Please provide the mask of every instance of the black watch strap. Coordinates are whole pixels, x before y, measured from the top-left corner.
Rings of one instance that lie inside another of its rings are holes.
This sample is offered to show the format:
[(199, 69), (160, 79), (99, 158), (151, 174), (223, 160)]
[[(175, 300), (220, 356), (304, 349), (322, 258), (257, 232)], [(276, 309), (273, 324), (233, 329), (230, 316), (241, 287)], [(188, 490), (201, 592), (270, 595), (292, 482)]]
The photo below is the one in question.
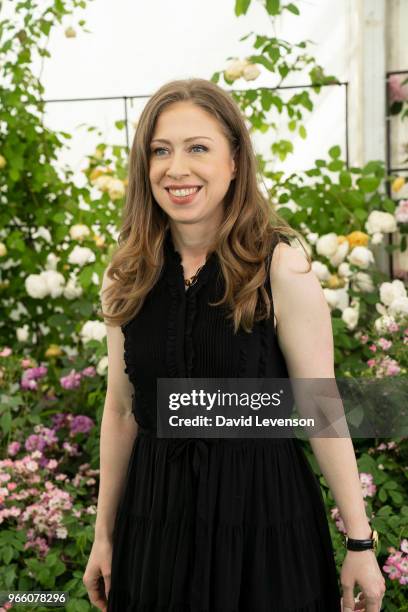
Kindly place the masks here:
[(378, 534), (374, 529), (371, 534), (371, 539), (355, 539), (345, 536), (346, 542), (346, 546), (347, 550), (356, 551), (360, 551), (373, 549), (375, 552), (378, 545)]

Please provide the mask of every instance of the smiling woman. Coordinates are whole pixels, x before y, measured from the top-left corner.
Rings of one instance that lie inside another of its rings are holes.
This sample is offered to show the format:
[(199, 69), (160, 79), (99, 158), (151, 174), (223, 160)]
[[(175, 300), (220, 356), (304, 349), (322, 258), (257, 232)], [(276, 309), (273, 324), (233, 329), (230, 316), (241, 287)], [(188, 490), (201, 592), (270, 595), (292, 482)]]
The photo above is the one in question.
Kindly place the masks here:
[[(118, 465), (127, 465), (126, 479), (123, 467), (115, 472), (107, 460), (101, 467), (101, 483), (96, 532), (109, 535), (97, 540), (87, 568), (87, 582), (92, 586), (111, 569), (105, 581), (108, 612), (308, 612), (340, 612), (340, 596), (331, 541), (320, 486), (296, 438), (162, 438), (157, 435), (157, 379), (162, 378), (286, 378), (290, 375), (331, 376), (332, 361), (329, 311), (319, 284), (300, 251), (290, 246), (289, 236), (297, 235), (272, 209), (258, 187), (256, 160), (245, 121), (231, 97), (214, 83), (199, 79), (167, 83), (149, 100), (138, 123), (130, 159), (129, 187), (118, 247), (103, 281), (103, 311), (108, 331), (108, 357), (118, 369), (118, 352), (123, 348), (122, 366), (135, 392), (120, 404), (130, 406), (138, 428), (133, 445), (115, 443), (124, 434), (123, 417), (115, 428), (113, 414), (120, 411), (113, 401), (105, 407), (107, 423), (100, 450), (111, 448)], [(112, 399), (124, 385), (122, 374), (113, 370), (109, 395)], [(115, 477), (122, 483), (120, 499), (111, 499), (108, 483)], [(89, 595), (93, 602), (105, 600), (94, 586)], [(100, 550), (112, 552), (111, 562), (100, 558)], [(294, 299), (291, 286), (302, 288)]]

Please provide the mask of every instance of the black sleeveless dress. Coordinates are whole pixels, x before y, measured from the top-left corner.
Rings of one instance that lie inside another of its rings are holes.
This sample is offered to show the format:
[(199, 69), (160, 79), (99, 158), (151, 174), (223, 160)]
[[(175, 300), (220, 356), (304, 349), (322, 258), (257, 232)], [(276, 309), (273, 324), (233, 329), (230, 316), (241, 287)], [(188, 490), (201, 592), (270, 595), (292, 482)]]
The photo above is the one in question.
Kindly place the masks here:
[[(222, 297), (224, 282), (216, 253), (212, 253), (199, 273), (196, 283), (185, 290), (181, 260), (168, 230), (165, 241), (165, 261), (161, 275), (137, 316), (122, 326), (124, 336), (126, 372), (134, 386), (133, 411), (139, 426), (129, 462), (124, 491), (119, 504), (115, 522), (108, 612), (340, 612), (340, 594), (331, 539), (320, 486), (298, 440), (294, 438), (219, 438), (168, 439), (156, 437), (156, 379), (160, 377), (235, 378), (288, 377), (287, 367), (274, 330), (273, 318), (256, 323), (251, 334), (241, 330), (234, 336), (231, 319), (225, 319), (224, 306), (212, 307), (207, 304)], [(272, 295), (268, 274), (267, 291)]]

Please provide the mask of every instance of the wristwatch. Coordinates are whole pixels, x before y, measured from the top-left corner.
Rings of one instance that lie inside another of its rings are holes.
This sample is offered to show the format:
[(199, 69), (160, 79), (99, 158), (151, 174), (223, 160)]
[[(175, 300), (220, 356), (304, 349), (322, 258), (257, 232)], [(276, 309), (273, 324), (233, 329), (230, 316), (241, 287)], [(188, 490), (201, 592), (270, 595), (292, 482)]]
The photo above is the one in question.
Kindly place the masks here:
[(371, 533), (370, 539), (353, 539), (345, 535), (345, 542), (347, 550), (355, 551), (359, 551), (368, 550), (372, 549), (376, 555), (378, 549), (379, 543), (379, 539), (378, 532), (374, 529)]

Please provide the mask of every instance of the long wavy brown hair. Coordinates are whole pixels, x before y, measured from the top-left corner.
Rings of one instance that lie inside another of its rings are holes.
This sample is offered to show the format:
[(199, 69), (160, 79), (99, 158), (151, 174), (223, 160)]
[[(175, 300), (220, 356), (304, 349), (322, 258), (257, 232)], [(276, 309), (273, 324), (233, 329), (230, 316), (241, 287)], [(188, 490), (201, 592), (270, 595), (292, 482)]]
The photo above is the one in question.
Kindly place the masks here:
[[(147, 295), (159, 278), (164, 261), (164, 239), (169, 226), (169, 218), (154, 199), (149, 181), (149, 158), (150, 144), (159, 114), (170, 105), (182, 101), (190, 101), (216, 118), (228, 141), (236, 162), (236, 176), (231, 182), (224, 199), (224, 217), (216, 236), (214, 249), (218, 256), (225, 283), (225, 292), (220, 301), (210, 304), (214, 307), (225, 304), (234, 323), (234, 334), (241, 327), (249, 333), (255, 322), (271, 316), (270, 299), (264, 286), (268, 270), (265, 264), (276, 242), (282, 235), (288, 238), (300, 238), (299, 233), (274, 211), (267, 197), (263, 195), (258, 183), (258, 165), (244, 117), (231, 95), (213, 82), (197, 78), (174, 80), (163, 85), (147, 102), (139, 119), (130, 154), (127, 192), (117, 244), (106, 273), (111, 282), (104, 292), (104, 300), (110, 312), (98, 311), (109, 325), (123, 325), (139, 313)], [(310, 257), (305, 250), (310, 269)]]

